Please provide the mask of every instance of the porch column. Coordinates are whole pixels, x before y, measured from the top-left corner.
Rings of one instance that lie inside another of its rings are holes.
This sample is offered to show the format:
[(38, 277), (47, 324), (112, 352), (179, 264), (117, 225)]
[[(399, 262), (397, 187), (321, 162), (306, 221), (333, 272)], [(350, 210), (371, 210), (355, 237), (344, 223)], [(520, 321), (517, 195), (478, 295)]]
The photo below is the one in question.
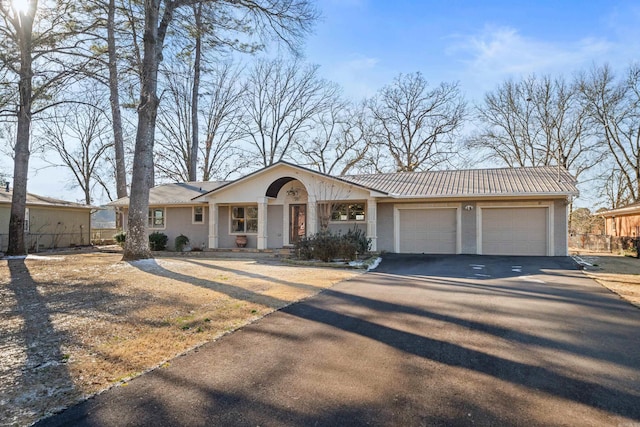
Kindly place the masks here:
[(368, 198), (367, 201), (367, 238), (371, 239), (371, 251), (377, 251), (377, 201), (373, 198)]
[(262, 197), (258, 199), (258, 222), (257, 245), (257, 249), (260, 250), (267, 249), (267, 241), (268, 237), (267, 230), (267, 203), (268, 199), (266, 197)]
[(318, 233), (318, 225), (317, 204), (316, 197), (308, 194), (307, 205), (306, 233), (307, 237), (308, 236)]
[(209, 227), (208, 244), (208, 248), (213, 249), (218, 248), (218, 205), (214, 202), (210, 200), (209, 203)]

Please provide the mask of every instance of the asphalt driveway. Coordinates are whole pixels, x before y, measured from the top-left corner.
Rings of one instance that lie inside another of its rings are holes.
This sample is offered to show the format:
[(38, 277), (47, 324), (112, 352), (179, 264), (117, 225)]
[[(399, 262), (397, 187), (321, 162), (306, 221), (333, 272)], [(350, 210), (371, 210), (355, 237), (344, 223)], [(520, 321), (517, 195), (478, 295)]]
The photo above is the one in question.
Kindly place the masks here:
[(101, 426), (142, 425), (517, 425), (640, 425), (640, 311), (580, 273), (570, 258), (481, 257), (469, 256), (387, 256), (377, 270), (340, 284), (308, 300), (297, 303), (130, 382), (127, 386), (115, 388), (38, 424), (47, 426), (70, 425)]

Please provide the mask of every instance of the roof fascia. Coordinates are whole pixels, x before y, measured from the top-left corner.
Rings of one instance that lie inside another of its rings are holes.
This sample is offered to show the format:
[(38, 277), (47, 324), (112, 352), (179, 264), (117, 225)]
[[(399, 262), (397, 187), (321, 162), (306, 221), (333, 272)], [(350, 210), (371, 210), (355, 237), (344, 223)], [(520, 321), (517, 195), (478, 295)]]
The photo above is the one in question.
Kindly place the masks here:
[(99, 207), (88, 205), (76, 206), (56, 205), (52, 204), (30, 203), (26, 203), (25, 206), (32, 208), (41, 208), (46, 209), (54, 208), (62, 210), (94, 210), (99, 209)]
[(599, 215), (605, 217), (612, 217), (618, 215), (625, 215), (640, 214), (640, 206), (634, 206), (632, 207), (626, 207), (615, 209), (610, 210), (597, 213), (597, 215)]

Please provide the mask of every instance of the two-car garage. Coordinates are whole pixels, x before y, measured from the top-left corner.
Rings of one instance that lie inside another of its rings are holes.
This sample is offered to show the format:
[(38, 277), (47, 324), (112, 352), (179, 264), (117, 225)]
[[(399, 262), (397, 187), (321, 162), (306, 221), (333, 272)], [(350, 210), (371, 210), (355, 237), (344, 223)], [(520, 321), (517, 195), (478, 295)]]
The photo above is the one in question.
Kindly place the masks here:
[[(487, 255), (513, 255), (544, 256), (552, 254), (553, 229), (551, 220), (553, 212), (553, 203), (530, 203), (525, 202), (508, 204), (498, 202), (467, 205), (468, 215), (462, 215), (463, 204), (431, 204), (427, 206), (418, 204), (412, 205), (396, 205), (396, 252), (405, 253), (446, 254), (471, 253)], [(468, 206), (473, 206), (473, 212)]]

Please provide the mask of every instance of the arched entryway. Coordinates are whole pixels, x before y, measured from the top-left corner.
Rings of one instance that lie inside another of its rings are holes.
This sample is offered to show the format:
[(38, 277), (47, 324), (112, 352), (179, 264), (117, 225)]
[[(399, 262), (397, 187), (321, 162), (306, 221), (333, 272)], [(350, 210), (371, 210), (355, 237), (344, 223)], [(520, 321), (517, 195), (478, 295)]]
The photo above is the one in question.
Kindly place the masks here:
[[(293, 245), (299, 240), (310, 233), (314, 233), (317, 227), (315, 223), (316, 216), (315, 211), (317, 207), (313, 195), (309, 193), (305, 185), (300, 179), (286, 176), (277, 179), (270, 184), (265, 193), (265, 198), (271, 201), (267, 207), (267, 246), (273, 246), (272, 242), (279, 241), (281, 246)], [(280, 234), (279, 238), (273, 234)]]

